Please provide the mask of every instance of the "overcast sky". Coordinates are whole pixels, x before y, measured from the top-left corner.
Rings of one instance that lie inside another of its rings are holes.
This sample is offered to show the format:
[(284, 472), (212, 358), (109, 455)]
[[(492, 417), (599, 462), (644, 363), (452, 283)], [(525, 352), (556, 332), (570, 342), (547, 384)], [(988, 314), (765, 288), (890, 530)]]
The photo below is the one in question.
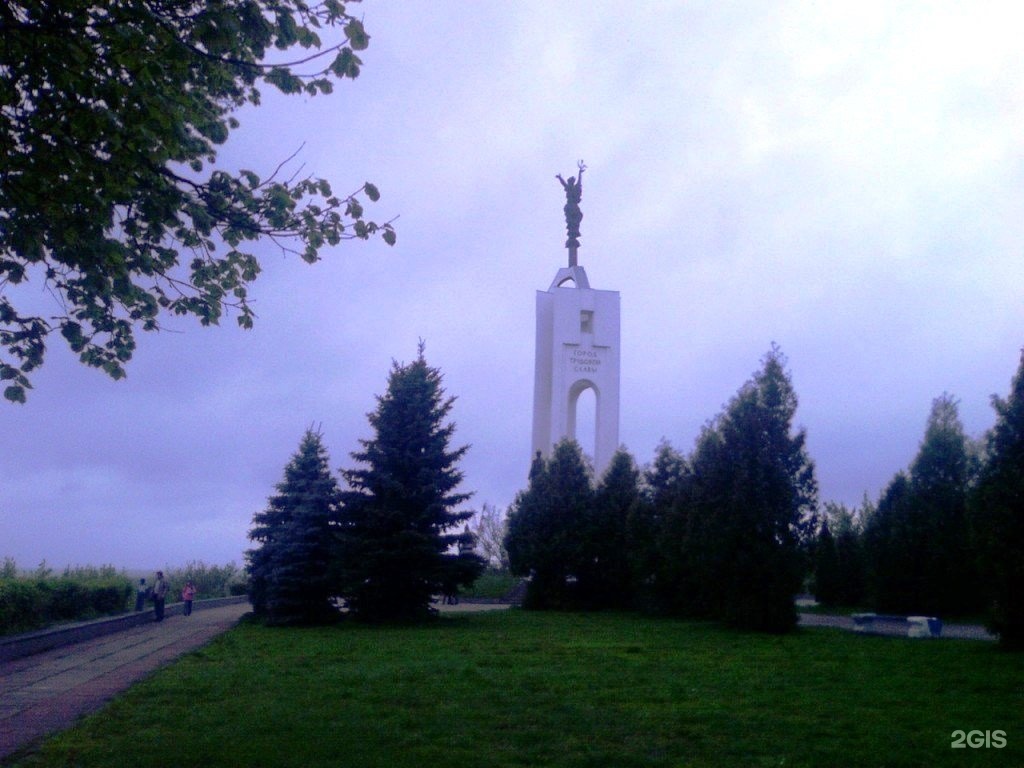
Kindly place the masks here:
[(613, 2), (368, 0), (359, 8), (372, 39), (361, 77), (322, 99), (267, 97), (262, 108), (246, 111), (220, 158), (225, 167), (267, 173), (301, 146), (299, 161), (345, 193), (373, 180), (383, 195), (368, 211), (380, 221), (397, 215), (398, 245), (349, 243), (332, 250), (314, 267), (261, 245), (264, 272), (252, 290), (258, 315), (256, 330), (204, 329), (185, 319), (168, 319), (163, 333), (145, 335), (121, 383), (82, 367), (55, 337), (26, 406), (0, 405), (0, 553), (22, 566), (88, 564), (150, 569), (194, 560), (241, 563), (252, 515), (265, 505), (307, 426), (320, 426), (334, 467), (348, 466), (393, 360), (410, 361), (423, 337), (428, 361), (443, 370), (460, 444), (472, 445), (461, 466), (474, 502), (506, 506), (525, 484), (530, 454), (535, 296), (566, 261), (562, 189), (554, 178), (586, 160), (580, 257), (593, 287), (622, 293), (621, 441), (641, 463), (649, 462), (661, 437), (688, 454), (702, 424), (721, 410), (776, 341), (787, 357), (823, 500), (858, 504), (865, 492), (873, 499), (916, 455), (932, 400), (946, 391), (957, 397), (967, 433), (978, 437), (994, 423), (990, 395), (1007, 393), (1024, 343), (1024, 49), (1019, 42), (1024, 13), (1016, 2)]

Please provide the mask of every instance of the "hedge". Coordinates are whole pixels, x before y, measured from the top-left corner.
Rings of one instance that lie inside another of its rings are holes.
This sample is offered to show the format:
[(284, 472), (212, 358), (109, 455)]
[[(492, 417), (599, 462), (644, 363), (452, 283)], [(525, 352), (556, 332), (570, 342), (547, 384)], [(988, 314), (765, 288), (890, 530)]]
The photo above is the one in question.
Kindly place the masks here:
[(111, 579), (99, 581), (79, 581), (65, 577), (40, 580), (0, 578), (0, 636), (30, 631), (55, 624), (85, 620), (125, 612), (134, 594), (134, 588), (128, 579)]

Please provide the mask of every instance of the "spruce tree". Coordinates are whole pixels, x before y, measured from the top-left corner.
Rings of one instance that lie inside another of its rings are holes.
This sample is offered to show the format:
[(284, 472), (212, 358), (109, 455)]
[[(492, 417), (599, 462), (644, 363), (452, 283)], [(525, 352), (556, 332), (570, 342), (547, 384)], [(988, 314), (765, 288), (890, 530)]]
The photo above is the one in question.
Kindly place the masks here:
[(814, 596), (819, 603), (828, 607), (833, 607), (841, 604), (843, 573), (842, 575), (836, 543), (832, 534), (827, 519), (822, 524), (816, 540), (814, 556), (815, 563), (814, 574)]
[(284, 470), (284, 479), (276, 487), (277, 493), (269, 499), (266, 509), (255, 514), (249, 536), (259, 546), (246, 552), (251, 598), (255, 613), (271, 624), (294, 624), (317, 623), (333, 619), (338, 615), (330, 599), (336, 594), (330, 576), (332, 563), (334, 527), (337, 523), (340, 488), (330, 471), (328, 458), (320, 433), (308, 430), (303, 437), (298, 450)]
[(461, 552), (455, 550), (469, 535), (457, 529), (472, 516), (472, 511), (456, 511), (471, 495), (457, 491), (463, 477), (457, 466), (469, 447), (449, 448), (456, 424), (445, 422), (456, 398), (446, 396), (440, 371), (427, 365), (422, 341), (417, 359), (408, 365), (392, 364), (385, 395), (377, 397), (377, 409), (367, 416), (376, 436), (360, 441), (363, 449), (350, 454), (360, 467), (341, 471), (350, 489), (344, 492), (340, 531), (338, 575), (341, 593), (352, 616), (370, 621), (415, 620), (433, 613), (430, 604), (436, 595), (457, 593), (458, 587), (470, 585), (484, 569), (484, 561), (464, 545)]
[(793, 630), (797, 621), (793, 598), (801, 586), (803, 565), (801, 549), (818, 497), (813, 465), (807, 453), (805, 431), (791, 432), (797, 401), (781, 352), (773, 346), (758, 373), (738, 392), (721, 416), (703, 433), (692, 463), (695, 479), (692, 513), (694, 532), (687, 545), (698, 558), (694, 575), (712, 614), (739, 628), (778, 632)]
[[(813, 555), (814, 571), (814, 594), (819, 603), (831, 606), (841, 605), (850, 607), (862, 605), (864, 598), (864, 559), (862, 545), (862, 534), (859, 524), (859, 518), (843, 504), (829, 502), (824, 505), (824, 516), (814, 547)], [(864, 509), (871, 509), (870, 503), (866, 503)]]
[[(830, 523), (837, 557), (840, 580), (838, 599), (840, 604), (846, 606), (860, 606), (864, 599), (864, 558), (861, 540), (862, 534), (860, 512), (854, 513), (841, 504), (830, 503), (825, 505), (825, 513)], [(871, 508), (869, 503), (866, 508)]]
[(634, 589), (634, 600), (639, 607), (650, 611), (675, 613), (686, 612), (684, 605), (692, 595), (687, 566), (688, 509), (683, 503), (692, 484), (692, 477), (687, 460), (664, 438), (658, 445), (653, 462), (644, 472), (641, 501), (627, 520), (627, 538)]
[(977, 592), (976, 562), (970, 543), (967, 522), (967, 500), (969, 488), (977, 473), (958, 411), (958, 402), (946, 393), (933, 401), (921, 447), (910, 469), (911, 489), (908, 525), (912, 531), (909, 546), (918, 550), (914, 558), (921, 568), (916, 575), (916, 592), (914, 604), (906, 606), (907, 611), (944, 615), (961, 615), (981, 608)]
[(1008, 649), (1024, 650), (1024, 353), (1011, 386), (1011, 392), (1007, 399), (992, 398), (998, 419), (988, 437), (986, 460), (970, 504), (972, 537), (978, 552), (984, 592), (990, 604), (989, 629), (999, 634), (1001, 646)]
[(555, 571), (563, 558), (559, 557), (550, 567), (547, 560), (552, 559), (549, 545), (548, 529), (553, 522), (547, 492), (547, 463), (539, 450), (532, 459), (527, 488), (517, 494), (509, 509), (507, 527), (503, 545), (508, 554), (510, 569), (514, 575), (531, 578), (525, 601), (527, 607), (545, 607), (538, 598), (547, 591), (540, 582), (547, 579), (547, 573)]
[(880, 610), (899, 613), (925, 613), (944, 616), (968, 613), (980, 608), (976, 560), (970, 543), (967, 520), (967, 497), (977, 469), (958, 415), (957, 403), (951, 396), (944, 394), (933, 401), (922, 442), (908, 474), (900, 473), (887, 488), (865, 533), (867, 555), (871, 563), (870, 582), (875, 605)]
[(915, 591), (912, 572), (917, 566), (915, 559), (917, 552), (911, 545), (913, 535), (907, 524), (909, 514), (907, 510), (911, 493), (910, 481), (906, 473), (901, 471), (896, 474), (883, 491), (875, 508), (866, 518), (863, 539), (865, 560), (867, 595), (872, 606), (877, 610), (885, 612), (902, 612), (913, 603)]
[(733, 547), (723, 534), (729, 523), (731, 513), (728, 506), (729, 494), (734, 482), (734, 466), (728, 455), (720, 426), (724, 415), (703, 426), (690, 459), (691, 480), (688, 494), (681, 496), (670, 518), (666, 540), (674, 542), (677, 549), (670, 564), (675, 563), (676, 610), (686, 615), (702, 617), (720, 617), (727, 599), (721, 574), (727, 572), (734, 556)]
[(548, 461), (537, 455), (531, 467), (529, 488), (518, 495), (510, 509), (508, 533), (505, 541), (513, 574), (530, 577), (524, 607), (534, 609), (560, 609), (578, 606), (579, 591), (576, 587), (580, 574), (586, 570), (584, 539), (585, 524), (591, 506), (593, 493), (589, 473), (579, 446), (575, 441), (565, 439), (555, 446)]
[(631, 455), (625, 449), (619, 449), (614, 455), (598, 486), (594, 492), (592, 504), (585, 517), (583, 536), (583, 560), (579, 578), (580, 598), (585, 607), (597, 609), (602, 608), (625, 609), (632, 603), (632, 584), (627, 537), (627, 522), (640, 503), (639, 472)]

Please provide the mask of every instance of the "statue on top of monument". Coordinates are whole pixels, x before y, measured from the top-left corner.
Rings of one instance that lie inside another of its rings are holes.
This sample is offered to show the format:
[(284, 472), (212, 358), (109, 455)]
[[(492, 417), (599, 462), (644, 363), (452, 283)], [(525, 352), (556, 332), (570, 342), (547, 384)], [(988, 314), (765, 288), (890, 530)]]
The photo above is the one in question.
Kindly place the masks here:
[(576, 257), (576, 251), (579, 245), (580, 226), (583, 216), (580, 206), (582, 195), (582, 175), (586, 168), (582, 160), (577, 163), (578, 171), (578, 177), (570, 177), (567, 182), (560, 173), (556, 175), (566, 193), (566, 203), (563, 209), (566, 220), (568, 238), (565, 244), (570, 251), (570, 265), (575, 267)]

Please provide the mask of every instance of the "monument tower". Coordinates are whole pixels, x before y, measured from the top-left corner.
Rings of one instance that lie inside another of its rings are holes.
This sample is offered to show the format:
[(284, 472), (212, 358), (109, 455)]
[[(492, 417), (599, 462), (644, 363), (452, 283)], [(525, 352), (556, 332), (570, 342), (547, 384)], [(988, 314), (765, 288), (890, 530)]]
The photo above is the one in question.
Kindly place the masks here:
[(532, 454), (549, 455), (553, 446), (563, 438), (576, 439), (577, 411), (580, 395), (588, 389), (593, 391), (595, 403), (595, 445), (580, 445), (584, 452), (592, 456), (596, 473), (601, 476), (619, 445), (620, 296), (618, 292), (592, 289), (584, 269), (578, 262), (581, 213), (582, 177), (586, 166), (580, 161), (577, 176), (566, 180), (558, 176), (566, 195), (565, 211), (568, 238), (565, 244), (569, 252), (568, 265), (558, 270), (549, 288), (536, 294), (536, 339)]

